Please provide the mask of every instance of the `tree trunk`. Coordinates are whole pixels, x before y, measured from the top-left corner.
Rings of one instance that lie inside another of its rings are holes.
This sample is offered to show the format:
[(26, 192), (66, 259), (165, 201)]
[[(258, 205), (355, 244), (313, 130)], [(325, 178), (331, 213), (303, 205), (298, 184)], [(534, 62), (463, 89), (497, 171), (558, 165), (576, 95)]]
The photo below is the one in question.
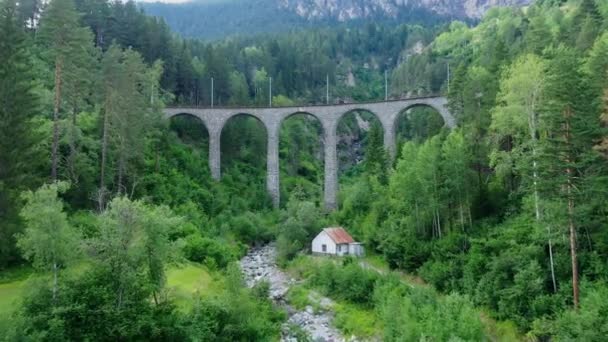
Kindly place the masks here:
[[(538, 167), (536, 159), (536, 149), (537, 148), (533, 147), (532, 152), (534, 157), (533, 166), (533, 180), (534, 191), (535, 209), (535, 217), (538, 225), (541, 223), (541, 216), (539, 199), (538, 184), (538, 174), (537, 169)], [(552, 234), (550, 225), (547, 225), (546, 227), (548, 235), (548, 242), (550, 262), (550, 267), (553, 289), (554, 293), (556, 293), (557, 289), (554, 265), (552, 242), (551, 236)]]
[(55, 94), (54, 101), (53, 124), (52, 157), (52, 164), (51, 177), (53, 182), (57, 181), (58, 169), (58, 156), (59, 134), (59, 114), (61, 101), (62, 71), (63, 61), (62, 57), (57, 57), (55, 63)]
[(119, 153), (119, 159), (118, 164), (119, 162), (118, 169), (118, 183), (117, 185), (118, 193), (121, 194), (123, 193), (123, 179), (125, 171), (124, 149), (122, 146), (123, 144), (121, 143), (121, 149)]
[[(573, 296), (573, 302), (575, 309), (578, 309), (579, 303), (579, 281), (577, 261), (576, 235), (576, 231), (573, 218), (574, 206), (574, 201), (570, 195), (571, 191), (571, 183), (569, 179), (568, 184), (568, 192), (569, 196), (568, 203), (569, 228), (570, 238), (570, 248), (572, 268), (572, 274)], [(569, 169), (569, 173), (572, 171)]]
[(461, 202), (459, 205), (459, 213), (461, 226), (461, 230), (462, 229), (464, 233), (465, 231), (464, 214), (464, 210)]
[(70, 138), (69, 146), (70, 148), (70, 154), (68, 160), (68, 169), (70, 173), (70, 177), (74, 185), (78, 182), (78, 178), (76, 174), (76, 168), (75, 164), (77, 151), (76, 145), (77, 125), (77, 112), (78, 110), (75, 105), (72, 111), (72, 116)]
[(572, 192), (573, 186), (573, 170), (571, 166), (573, 159), (570, 154), (570, 119), (572, 114), (570, 108), (566, 108), (565, 114), (565, 137), (567, 152), (566, 162), (567, 166), (566, 172), (567, 178), (567, 186), (566, 184), (568, 203), (568, 218), (570, 241), (570, 249), (572, 269), (573, 302), (575, 309), (578, 309), (579, 305), (579, 281), (577, 261), (576, 230), (574, 222), (574, 201)]
[(107, 106), (104, 111), (103, 126), (102, 141), (101, 162), (99, 196), (99, 212), (103, 211), (105, 207), (105, 191), (106, 193), (105, 184), (105, 175), (107, 152), (109, 121), (107, 110)]
[(53, 302), (56, 302), (57, 293), (58, 283), (58, 266), (56, 262), (54, 262), (53, 267), (53, 279), (52, 298)]

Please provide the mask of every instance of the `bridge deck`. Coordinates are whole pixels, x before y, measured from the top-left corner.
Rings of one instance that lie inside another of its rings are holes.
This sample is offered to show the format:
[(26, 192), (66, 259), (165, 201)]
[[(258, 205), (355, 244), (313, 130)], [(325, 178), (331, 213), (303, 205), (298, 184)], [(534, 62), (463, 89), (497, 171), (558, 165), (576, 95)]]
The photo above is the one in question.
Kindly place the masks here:
[(363, 105), (404, 102), (405, 101), (420, 100), (437, 98), (441, 98), (442, 94), (435, 94), (431, 95), (428, 95), (386, 100), (378, 101), (347, 102), (327, 104), (306, 104), (282, 106), (235, 106), (194, 106), (188, 105), (184, 106), (178, 105), (176, 106), (172, 105), (166, 107), (173, 109), (225, 109), (229, 110), (248, 109), (272, 109), (283, 108), (287, 109), (308, 108), (313, 108), (336, 107), (342, 106)]

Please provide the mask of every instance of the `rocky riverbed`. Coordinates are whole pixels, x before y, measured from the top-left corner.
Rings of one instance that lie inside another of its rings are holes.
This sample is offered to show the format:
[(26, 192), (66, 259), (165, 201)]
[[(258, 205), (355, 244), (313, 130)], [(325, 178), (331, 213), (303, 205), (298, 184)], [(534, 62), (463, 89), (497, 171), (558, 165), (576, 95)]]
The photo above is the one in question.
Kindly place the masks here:
[(299, 326), (313, 341), (326, 342), (340, 342), (347, 341), (332, 324), (334, 315), (332, 309), (333, 303), (330, 299), (314, 293), (310, 298), (320, 309), (314, 310), (312, 306), (308, 306), (303, 310), (297, 310), (287, 302), (286, 295), (290, 287), (295, 284), (296, 280), (291, 278), (276, 265), (276, 250), (273, 245), (267, 245), (263, 247), (252, 249), (240, 262), (241, 268), (248, 286), (251, 287), (260, 281), (267, 280), (270, 286), (269, 297), (277, 304), (285, 308), (289, 317), (287, 321), (282, 328), (282, 336), (281, 341), (298, 341), (291, 326)]

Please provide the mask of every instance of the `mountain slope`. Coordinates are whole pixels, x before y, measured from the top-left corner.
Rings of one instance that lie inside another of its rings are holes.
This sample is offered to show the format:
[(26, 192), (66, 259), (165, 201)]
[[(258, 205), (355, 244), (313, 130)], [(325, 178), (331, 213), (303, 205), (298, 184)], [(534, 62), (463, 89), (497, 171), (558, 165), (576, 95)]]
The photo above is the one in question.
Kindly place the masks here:
[(455, 19), (478, 19), (492, 6), (517, 6), (529, 4), (532, 0), (212, 0), (199, 0), (197, 1), (176, 4), (162, 3), (144, 3), (140, 4), (148, 14), (164, 18), (173, 29), (184, 36), (213, 39), (235, 34), (252, 34), (264, 32), (276, 32), (309, 26), (328, 25), (365, 20), (392, 20), (402, 22), (421, 24), (433, 24)]
[(518, 6), (528, 4), (532, 0), (278, 0), (280, 6), (296, 13), (300, 16), (308, 19), (331, 18), (341, 21), (379, 16), (383, 16), (391, 18), (397, 18), (404, 12), (414, 9), (425, 9), (442, 16), (457, 18), (479, 18), (490, 8), (496, 6)]

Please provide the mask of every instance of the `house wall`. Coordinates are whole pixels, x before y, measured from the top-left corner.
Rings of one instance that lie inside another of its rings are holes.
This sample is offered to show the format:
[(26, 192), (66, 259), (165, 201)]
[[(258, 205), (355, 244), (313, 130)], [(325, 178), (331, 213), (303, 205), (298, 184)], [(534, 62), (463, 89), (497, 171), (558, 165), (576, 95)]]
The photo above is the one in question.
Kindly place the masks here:
[[(312, 251), (313, 253), (317, 253), (336, 254), (336, 245), (326, 232), (322, 232), (314, 238), (312, 242)], [(327, 248), (326, 252), (323, 252), (322, 247), (323, 243), (324, 244), (328, 247)]]
[(358, 243), (353, 243), (349, 245), (349, 252), (351, 255), (358, 256), (362, 256), (365, 254), (363, 245), (362, 245)]
[(349, 245), (347, 244), (338, 244), (336, 248), (337, 252), (335, 253), (340, 256), (347, 255), (349, 254)]

